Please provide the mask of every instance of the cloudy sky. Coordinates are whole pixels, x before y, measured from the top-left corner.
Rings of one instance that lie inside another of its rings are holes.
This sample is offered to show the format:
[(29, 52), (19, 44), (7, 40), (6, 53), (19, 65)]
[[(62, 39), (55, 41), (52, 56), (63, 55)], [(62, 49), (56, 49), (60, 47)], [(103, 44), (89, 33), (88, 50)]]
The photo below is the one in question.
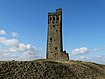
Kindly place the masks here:
[(40, 58), (45, 58), (46, 56), (47, 28), (48, 27), (47, 22), (48, 12), (54, 12), (58, 8), (62, 8), (63, 12), (63, 44), (64, 50), (66, 50), (70, 55), (70, 59), (75, 60), (91, 61), (93, 62), (105, 64), (105, 0), (61, 0), (63, 1), (57, 0), (0, 0), (0, 60), (32, 60)]

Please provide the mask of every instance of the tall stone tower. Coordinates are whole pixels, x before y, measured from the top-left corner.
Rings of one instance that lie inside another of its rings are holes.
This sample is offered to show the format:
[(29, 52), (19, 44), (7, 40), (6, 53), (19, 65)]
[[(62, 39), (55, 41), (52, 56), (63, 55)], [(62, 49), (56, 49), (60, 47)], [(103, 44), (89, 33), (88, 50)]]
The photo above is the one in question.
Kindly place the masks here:
[(68, 52), (67, 54), (66, 51), (63, 51), (62, 36), (62, 9), (56, 9), (56, 13), (48, 13), (48, 28), (47, 43), (47, 52), (46, 57), (47, 59), (56, 60), (69, 60)]

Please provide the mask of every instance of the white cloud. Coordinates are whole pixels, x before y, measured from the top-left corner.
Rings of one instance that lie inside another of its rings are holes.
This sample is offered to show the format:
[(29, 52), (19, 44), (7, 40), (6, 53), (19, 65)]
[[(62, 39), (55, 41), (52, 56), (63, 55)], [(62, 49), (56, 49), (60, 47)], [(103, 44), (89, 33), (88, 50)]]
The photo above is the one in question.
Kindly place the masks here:
[(4, 38), (0, 39), (5, 41), (0, 42), (2, 43), (7, 47), (5, 48), (0, 50), (0, 52), (4, 53), (3, 52), (5, 53), (12, 52), (36, 52), (36, 51), (35, 47), (29, 44), (25, 44), (21, 43), (16, 39), (2, 39)]
[[(38, 56), (40, 58), (37, 54), (36, 52), (42, 52), (42, 49), (41, 49), (37, 51), (36, 50), (35, 46), (34, 46), (30, 44), (26, 44), (22, 43), (17, 39), (12, 38), (8, 39), (4, 37), (0, 37), (0, 60), (33, 60), (37, 58), (38, 60)], [(0, 35), (6, 34), (7, 33), (3, 30), (0, 30)], [(17, 36), (17, 33), (16, 32), (12, 32), (11, 34), (13, 37)]]
[(72, 54), (81, 54), (88, 53), (89, 52), (88, 48), (84, 47), (80, 47), (82, 48), (77, 48), (72, 50)]
[(0, 35), (6, 34), (7, 33), (3, 30), (0, 30)]
[(80, 56), (79, 59), (85, 59), (87, 57), (83, 56)]
[(13, 46), (14, 47), (15, 45), (15, 47), (19, 45), (19, 41), (16, 39), (7, 39), (3, 37), (0, 37), (0, 43), (3, 43), (4, 45), (12, 47)]
[[(5, 47), (1, 49), (0, 47), (0, 59), (4, 59), (2, 57), (6, 57), (7, 55), (8, 54), (8, 57), (11, 59), (11, 56), (13, 58), (16, 57), (15, 59), (17, 58), (19, 60), (20, 59), (20, 60), (25, 60), (24, 58), (26, 58), (26, 61), (28, 56), (28, 60), (30, 58), (31, 59), (32, 56), (33, 58), (36, 57), (36, 49), (35, 46), (31, 45), (31, 44), (24, 44), (20, 42), (19, 41), (18, 39), (7, 39), (3, 37), (0, 37), (0, 43), (2, 43)], [(22, 54), (22, 56), (12, 55), (13, 53), (15, 54), (15, 53), (18, 53), (18, 52)], [(8, 53), (9, 53), (9, 54)], [(23, 57), (22, 56), (23, 56)], [(26, 56), (26, 57), (25, 57)]]
[(4, 37), (0, 37), (0, 43), (2, 43), (6, 40), (5, 39)]
[(31, 52), (29, 53), (36, 52), (36, 48), (33, 46), (29, 44), (24, 44), (20, 43), (18, 49), (18, 51), (25, 52), (23, 53), (29, 52), (27, 53)]
[(16, 37), (18, 34), (15, 32), (13, 32), (11, 33), (13, 37)]
[(8, 39), (10, 40), (6, 40), (4, 43), (5, 45), (13, 47), (17, 47), (19, 45), (19, 41), (16, 39)]
[[(105, 47), (92, 49), (91, 50), (86, 47), (80, 47), (82, 48), (77, 48), (72, 50), (72, 56), (71, 57), (75, 59), (73, 60), (77, 60), (84, 61), (93, 62), (103, 64), (105, 64), (105, 55), (99, 56), (100, 55), (96, 56), (95, 55), (89, 56), (85, 56), (87, 55), (83, 56), (81, 55), (84, 54), (92, 52), (96, 52), (104, 51), (105, 49)], [(92, 54), (93, 54), (94, 53), (92, 53)]]
[(75, 55), (88, 53), (93, 52), (97, 52), (104, 51), (105, 49), (105, 47), (98, 48), (92, 49), (91, 50), (86, 47), (80, 47), (82, 48), (77, 48), (72, 50), (72, 56)]

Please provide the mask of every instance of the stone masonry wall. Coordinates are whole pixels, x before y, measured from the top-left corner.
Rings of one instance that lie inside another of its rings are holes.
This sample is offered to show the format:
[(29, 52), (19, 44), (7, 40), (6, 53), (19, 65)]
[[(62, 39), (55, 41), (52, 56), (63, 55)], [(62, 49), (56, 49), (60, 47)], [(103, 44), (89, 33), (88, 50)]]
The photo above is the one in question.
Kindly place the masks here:
[(39, 62), (31, 61), (0, 61), (0, 79), (105, 79), (105, 65), (101, 65), (92, 63), (79, 62), (75, 61), (76, 62), (71, 61), (67, 61), (63, 63), (51, 61), (37, 61)]
[(65, 77), (71, 77), (72, 79), (73, 75), (71, 74), (70, 73), (68, 67), (67, 67), (63, 65), (59, 65), (55, 62), (41, 62), (25, 61), (7, 61), (9, 62), (5, 61), (1, 61), (0, 64), (0, 79), (65, 79)]

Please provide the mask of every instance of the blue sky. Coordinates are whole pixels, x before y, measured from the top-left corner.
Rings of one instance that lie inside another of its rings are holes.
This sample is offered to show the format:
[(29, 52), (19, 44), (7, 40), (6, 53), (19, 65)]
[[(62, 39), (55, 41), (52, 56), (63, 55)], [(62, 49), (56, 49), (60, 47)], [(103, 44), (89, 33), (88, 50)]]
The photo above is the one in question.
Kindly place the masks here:
[[(0, 55), (0, 60), (13, 60), (11, 59), (20, 60), (31, 60), (41, 58), (45, 58), (46, 52), (47, 32), (48, 25), (47, 24), (48, 12), (55, 12), (57, 8), (62, 8), (63, 14), (63, 44), (64, 50), (66, 50), (70, 55), (70, 59), (77, 60), (92, 61), (98, 63), (104, 63), (105, 65), (105, 30), (105, 0), (57, 0), (0, 0), (0, 50), (1, 48)], [(21, 49), (23, 48), (24, 50)], [(8, 51), (3, 51), (6, 50)]]

